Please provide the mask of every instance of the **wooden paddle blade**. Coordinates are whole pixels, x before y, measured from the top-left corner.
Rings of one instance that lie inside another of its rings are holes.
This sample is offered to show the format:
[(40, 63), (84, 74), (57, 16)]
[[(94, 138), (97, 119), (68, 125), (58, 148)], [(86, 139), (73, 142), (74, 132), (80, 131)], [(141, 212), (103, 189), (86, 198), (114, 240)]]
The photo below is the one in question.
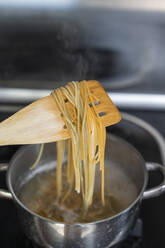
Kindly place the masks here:
[(102, 122), (105, 127), (118, 123), (121, 119), (121, 116), (119, 111), (110, 98), (100, 83), (94, 80), (89, 80), (91, 81), (87, 81), (90, 91), (94, 96), (96, 100), (95, 101), (95, 106), (97, 113), (100, 117)]
[(69, 133), (67, 129), (64, 128), (65, 124), (61, 116), (61, 114), (52, 96), (47, 96), (31, 104), (24, 108), (5, 120), (0, 123), (0, 145), (23, 144), (29, 144), (46, 143), (69, 138)]
[[(0, 145), (23, 144), (29, 144), (46, 143), (70, 138), (70, 134), (69, 130), (65, 128), (65, 123), (61, 115), (61, 113), (52, 95), (46, 97), (34, 102), (16, 113), (4, 121), (0, 123)], [(109, 126), (119, 122), (121, 118), (118, 110), (113, 103), (105, 91), (102, 87), (97, 81), (92, 80), (90, 81), (83, 81), (89, 84), (89, 89), (92, 94), (98, 103), (95, 105), (97, 114), (99, 115), (104, 125), (105, 126)], [(66, 104), (70, 104), (68, 101)]]

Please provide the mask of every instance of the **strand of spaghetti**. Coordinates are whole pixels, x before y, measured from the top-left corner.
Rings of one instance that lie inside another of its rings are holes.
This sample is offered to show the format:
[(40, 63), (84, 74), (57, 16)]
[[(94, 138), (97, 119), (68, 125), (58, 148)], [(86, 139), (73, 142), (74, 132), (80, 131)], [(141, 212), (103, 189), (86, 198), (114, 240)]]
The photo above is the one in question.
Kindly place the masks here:
[(74, 100), (74, 104), (76, 108), (77, 116), (76, 120), (77, 118), (76, 132), (77, 130), (76, 135), (76, 148), (74, 145), (74, 151), (75, 149), (73, 156), (74, 158), (75, 156), (74, 162), (76, 169), (78, 172), (80, 176), (78, 179), (79, 179), (79, 188), (76, 189), (78, 193), (80, 192), (80, 188), (81, 174), (80, 170), (81, 170), (80, 166), (81, 166), (80, 154), (80, 150), (77, 148), (80, 146), (79, 135), (79, 128), (78, 130), (79, 124), (78, 124), (80, 121), (78, 107), (79, 106), (78, 101), (79, 101), (79, 97), (77, 97), (78, 93), (78, 85), (73, 83), (75, 90), (75, 95), (72, 94), (72, 96)]
[[(77, 100), (76, 98), (77, 104), (77, 129), (79, 140), (78, 144), (80, 148), (81, 140), (81, 133), (82, 135), (80, 128), (80, 124), (82, 121), (82, 116), (81, 114), (83, 110), (81, 107), (82, 107), (82, 98), (80, 96), (80, 84), (77, 84), (76, 87), (78, 87), (77, 94)], [(79, 149), (78, 148), (79, 152), (78, 150), (79, 154), (78, 152), (79, 160), (80, 172), (81, 180), (81, 184), (82, 196), (84, 200), (85, 190), (84, 185), (83, 168), (82, 169), (83, 163), (81, 157), (81, 150)]]
[[(81, 162), (80, 153), (80, 149), (78, 149), (80, 146), (80, 117), (79, 104), (80, 106), (79, 101), (80, 101), (79, 92), (79, 88), (78, 84), (76, 84), (73, 82), (74, 89), (75, 95), (72, 94), (73, 99), (74, 97), (74, 102), (76, 111), (77, 123), (76, 127), (77, 135), (77, 140), (76, 144), (77, 146), (73, 148), (76, 150), (76, 154), (74, 151), (74, 155), (72, 155), (76, 157), (75, 161), (76, 160), (77, 169), (79, 172), (80, 176), (79, 180), (81, 184), (81, 189), (83, 186), (83, 182), (81, 170)], [(80, 192), (80, 188), (79, 191), (77, 192)]]
[(69, 102), (73, 105), (74, 105), (74, 101), (73, 101), (71, 93), (73, 92), (69, 92), (68, 88), (61, 87), (63, 88), (60, 88), (64, 91), (63, 92), (67, 98)]
[(73, 125), (68, 116), (65, 106), (64, 101), (62, 95), (62, 94), (58, 88), (57, 90), (51, 93), (53, 96), (55, 100), (57, 105), (65, 118), (64, 119), (66, 120), (66, 124), (67, 126), (70, 125), (70, 127), (69, 126), (68, 131), (70, 131), (70, 128), (71, 128), (73, 132), (72, 135), (73, 136), (74, 136), (76, 132), (74, 131), (76, 131)]
[(90, 204), (91, 206), (92, 202), (94, 189), (95, 179), (95, 171), (96, 165), (95, 158), (96, 144), (96, 140), (97, 126), (95, 120), (95, 115), (92, 122), (93, 124), (93, 132), (91, 136), (91, 146), (94, 148), (92, 152), (92, 161), (91, 166), (92, 166), (91, 170), (92, 172), (91, 176), (92, 174), (91, 180), (92, 180), (91, 184), (92, 190), (91, 189)]
[(72, 163), (71, 157), (72, 159), (71, 145), (71, 139), (69, 139), (68, 142), (68, 153), (67, 168), (67, 179), (70, 184), (71, 172), (71, 165), (72, 167), (71, 163)]
[[(75, 189), (79, 194), (80, 190), (80, 173), (78, 167), (76, 165), (77, 159), (75, 158), (77, 155), (76, 150), (75, 152), (75, 147), (77, 143), (77, 135), (76, 130), (71, 120), (70, 120), (66, 110), (65, 104), (63, 98), (62, 94), (57, 88), (58, 95), (56, 95), (56, 91), (53, 92), (54, 99), (56, 100), (56, 104), (57, 104), (64, 117), (65, 118), (71, 134), (72, 142), (72, 149), (73, 161), (75, 173)], [(62, 104), (62, 105), (60, 104), (61, 102)]]
[(101, 185), (102, 183), (101, 188), (101, 196), (103, 207), (105, 204), (105, 200), (104, 187), (104, 167), (102, 167), (101, 174)]
[[(84, 179), (84, 207), (87, 211), (87, 208), (88, 204), (86, 200), (87, 198), (89, 186), (88, 183), (89, 178), (88, 167), (88, 155), (89, 143), (85, 140), (89, 137), (87, 123), (86, 124), (87, 111), (87, 104), (88, 106), (87, 97), (87, 92), (84, 86), (84, 84), (81, 84), (81, 88), (82, 104), (82, 133), (83, 151), (83, 163)], [(83, 105), (84, 103), (84, 107), (83, 109)]]
[[(103, 129), (105, 129), (98, 114), (97, 115), (98, 119), (97, 117), (96, 122), (98, 123), (98, 127), (100, 135), (99, 134), (98, 141), (99, 139), (98, 143), (99, 145), (98, 154), (98, 160), (99, 162), (102, 155), (104, 152), (104, 148), (105, 138), (103, 134)], [(95, 113), (97, 113), (96, 110), (95, 105), (91, 96), (89, 94), (89, 97), (91, 101), (93, 108), (95, 111)], [(100, 166), (100, 168), (101, 170), (102, 166)]]
[[(85, 203), (86, 209), (90, 204), (91, 201), (92, 203), (92, 196), (94, 180), (93, 173), (92, 174), (93, 168), (93, 159), (95, 151), (95, 146), (94, 141), (95, 136), (94, 134), (95, 126), (93, 120), (93, 113), (88, 113), (87, 118), (88, 116), (88, 128), (90, 135), (88, 137), (88, 146), (89, 144), (88, 151), (88, 171), (87, 169), (88, 175), (88, 190), (86, 196)], [(89, 112), (91, 111), (89, 108)]]
[(95, 101), (98, 102), (99, 102), (99, 99), (94, 95), (92, 95), (93, 99), (97, 100)]
[(37, 158), (33, 165), (30, 167), (30, 170), (34, 169), (38, 164), (41, 158), (43, 152), (44, 146), (44, 144), (41, 144), (39, 153)]
[[(75, 99), (77, 110), (77, 117), (78, 115), (77, 122), (77, 130), (79, 134), (81, 133), (79, 133), (80, 129), (79, 129), (80, 127), (79, 123), (80, 119), (80, 113), (81, 101), (80, 94), (80, 90), (77, 90), (76, 92), (76, 89), (78, 85), (77, 86), (74, 82), (73, 85), (75, 90)], [(82, 192), (83, 198), (85, 198), (84, 194), (83, 181), (82, 169), (82, 165), (80, 163), (81, 178), (81, 182)], [(80, 135), (79, 136), (80, 139)]]
[(94, 126), (93, 118), (94, 118), (93, 112), (89, 106), (89, 104), (87, 104), (88, 113), (87, 118), (87, 123), (89, 135), (88, 136), (88, 170), (87, 168), (88, 176), (88, 191), (87, 191), (85, 203), (86, 207), (88, 207), (92, 201), (92, 184), (94, 181), (93, 182), (92, 168), (91, 168), (93, 160), (92, 153), (94, 157), (95, 149), (96, 149), (95, 145), (92, 141), (92, 136), (94, 139), (94, 136), (92, 134)]
[[(73, 187), (74, 177), (74, 168), (72, 160), (72, 153), (69, 159), (70, 159), (70, 166), (71, 164), (70, 171), (70, 176), (69, 187), (65, 194), (64, 195), (62, 201), (61, 199), (61, 204), (65, 204), (64, 203), (69, 196), (72, 191)], [(71, 146), (71, 141), (70, 144)]]
[[(77, 147), (79, 148), (80, 146), (80, 96), (79, 92), (80, 94), (79, 87), (80, 85), (74, 82), (73, 83), (75, 95), (75, 104), (77, 115), (77, 121), (76, 126), (78, 140), (77, 138)], [(79, 167), (80, 175), (80, 179), (81, 183), (82, 195), (83, 193), (83, 183), (81, 163), (80, 153), (80, 149), (78, 149), (77, 150), (77, 166)]]
[(99, 137), (99, 147), (98, 160), (102, 159), (101, 160), (100, 162), (101, 176), (101, 183), (102, 181), (101, 188), (101, 194), (102, 202), (103, 206), (105, 204), (104, 193), (104, 160), (103, 160), (105, 145), (105, 136), (103, 132), (103, 127), (105, 131), (105, 129), (102, 124), (99, 116), (96, 110), (96, 108), (94, 102), (90, 93), (89, 87), (87, 85), (87, 90), (89, 98), (91, 102), (91, 103), (96, 115), (97, 115), (99, 123), (100, 136)]
[(64, 156), (65, 148), (65, 144), (66, 144), (65, 140), (60, 140), (62, 141), (58, 141), (57, 144), (57, 171), (56, 175), (57, 189), (57, 197), (58, 201), (61, 195), (62, 187), (62, 164)]
[[(82, 87), (80, 88), (82, 99), (84, 102), (84, 107), (82, 120), (82, 149), (83, 157), (82, 155), (83, 164), (84, 174), (85, 180), (84, 191), (84, 199), (86, 199), (86, 197), (88, 190), (88, 164), (87, 159), (88, 153), (87, 155), (88, 146), (88, 142), (86, 142), (86, 140), (88, 137), (87, 127), (86, 123), (87, 107), (87, 94), (86, 90), (84, 86), (84, 84), (81, 84)], [(82, 110), (83, 108), (83, 103), (82, 105)]]
[(56, 101), (57, 104), (62, 113), (66, 120), (69, 125), (69, 131), (71, 127), (72, 130), (72, 135), (73, 137), (76, 133), (76, 132), (75, 128), (70, 119), (68, 115), (68, 110), (67, 112), (65, 104), (62, 93), (60, 89), (57, 89), (57, 94), (56, 96), (56, 91), (53, 92), (53, 96), (55, 97)]
[(93, 200), (94, 189), (95, 181), (95, 170), (96, 168), (95, 163), (93, 163), (91, 164), (92, 168), (92, 184), (91, 182), (92, 188), (91, 193), (90, 200), (89, 204), (91, 205)]

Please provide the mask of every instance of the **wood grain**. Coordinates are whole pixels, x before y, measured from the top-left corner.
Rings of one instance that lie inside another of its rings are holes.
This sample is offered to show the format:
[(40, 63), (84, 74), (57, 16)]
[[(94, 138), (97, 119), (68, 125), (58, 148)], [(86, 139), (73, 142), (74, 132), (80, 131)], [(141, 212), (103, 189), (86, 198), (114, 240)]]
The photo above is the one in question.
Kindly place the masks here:
[[(65, 123), (57, 106), (52, 96), (50, 95), (34, 102), (16, 113), (7, 119), (0, 123), (0, 145), (28, 144), (46, 143), (64, 139), (68, 139), (70, 137), (69, 130), (64, 128)], [(101, 117), (105, 127), (106, 126), (112, 125), (120, 121), (121, 117), (119, 112), (111, 100), (102, 87), (98, 82), (92, 80), (88, 81), (90, 90), (99, 100), (99, 104), (96, 106), (98, 113), (104, 112), (106, 114)]]

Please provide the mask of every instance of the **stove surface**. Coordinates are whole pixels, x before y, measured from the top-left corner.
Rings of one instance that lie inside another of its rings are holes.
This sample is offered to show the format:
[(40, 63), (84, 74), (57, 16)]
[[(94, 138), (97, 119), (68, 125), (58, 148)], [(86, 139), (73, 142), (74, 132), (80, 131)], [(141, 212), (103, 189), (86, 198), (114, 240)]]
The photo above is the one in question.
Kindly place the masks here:
[(0, 33), (1, 37), (0, 48), (0, 87), (17, 88), (42, 88), (53, 89), (67, 81), (86, 79), (95, 79), (99, 80), (107, 90), (120, 89), (128, 91), (148, 92), (155, 92), (162, 93), (162, 87), (165, 93), (164, 81), (165, 73), (164, 67), (165, 61), (165, 55), (164, 46), (165, 40), (164, 29), (165, 17), (164, 12), (154, 11), (135, 11), (117, 9), (95, 8), (86, 8), (81, 6), (77, 8), (44, 10), (39, 8), (33, 8), (29, 9), (25, 8), (13, 8), (11, 12), (7, 7), (0, 7)]

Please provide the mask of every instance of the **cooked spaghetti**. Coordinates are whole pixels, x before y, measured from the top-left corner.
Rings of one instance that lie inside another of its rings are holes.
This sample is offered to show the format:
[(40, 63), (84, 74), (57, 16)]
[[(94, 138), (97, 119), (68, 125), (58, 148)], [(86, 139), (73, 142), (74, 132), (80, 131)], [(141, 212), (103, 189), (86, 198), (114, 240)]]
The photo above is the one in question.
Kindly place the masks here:
[[(101, 196), (102, 204), (105, 205), (104, 196), (104, 154), (106, 134), (105, 128), (102, 123), (100, 118), (96, 111), (95, 102), (99, 101), (95, 98), (94, 98), (90, 90), (86, 81), (79, 82), (81, 83), (75, 82), (69, 83), (64, 87), (58, 88), (51, 94), (53, 97), (61, 113), (61, 115), (65, 122), (65, 127), (69, 130), (71, 139), (67, 140), (62, 140), (57, 142), (57, 161), (56, 178), (57, 198), (59, 202), (64, 202), (73, 190), (82, 196), (84, 207), (87, 210), (92, 203), (95, 183), (95, 174), (96, 166), (100, 166), (101, 186)], [(63, 184), (62, 179), (62, 166), (66, 144), (68, 148), (67, 177), (69, 185), (68, 191), (63, 194), (62, 187)], [(41, 156), (43, 149), (43, 145), (41, 145), (40, 153), (32, 168), (34, 168)]]

